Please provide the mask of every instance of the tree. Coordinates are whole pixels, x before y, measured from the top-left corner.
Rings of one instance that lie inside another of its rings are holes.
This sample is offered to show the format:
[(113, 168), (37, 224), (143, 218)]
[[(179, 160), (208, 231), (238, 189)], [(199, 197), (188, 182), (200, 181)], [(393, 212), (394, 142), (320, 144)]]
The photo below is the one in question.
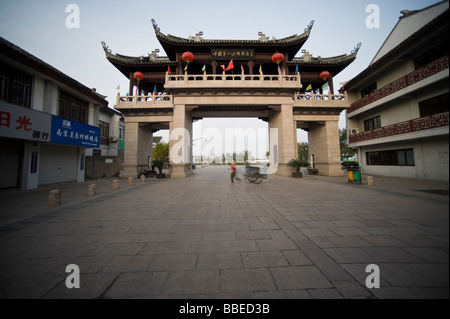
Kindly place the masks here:
[(347, 131), (346, 129), (340, 129), (339, 132), (340, 148), (341, 158), (346, 157), (343, 155), (347, 155), (354, 156), (357, 152), (357, 150), (353, 149), (348, 146), (348, 142)]
[(297, 143), (298, 151), (298, 158), (307, 161), (309, 157), (308, 148), (308, 143), (302, 142), (304, 143)]
[(154, 146), (153, 151), (153, 160), (152, 164), (156, 167), (158, 168), (160, 174), (162, 174), (162, 170), (164, 166), (168, 164), (169, 150), (169, 144), (167, 143), (158, 143)]

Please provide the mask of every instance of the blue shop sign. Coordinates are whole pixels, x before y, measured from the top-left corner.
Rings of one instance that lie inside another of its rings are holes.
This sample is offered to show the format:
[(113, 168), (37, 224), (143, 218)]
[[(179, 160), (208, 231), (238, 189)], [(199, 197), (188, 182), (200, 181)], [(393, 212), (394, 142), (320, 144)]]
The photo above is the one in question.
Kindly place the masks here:
[(56, 116), (52, 116), (51, 131), (51, 142), (92, 148), (96, 148), (100, 147), (100, 128), (74, 121), (62, 118)]

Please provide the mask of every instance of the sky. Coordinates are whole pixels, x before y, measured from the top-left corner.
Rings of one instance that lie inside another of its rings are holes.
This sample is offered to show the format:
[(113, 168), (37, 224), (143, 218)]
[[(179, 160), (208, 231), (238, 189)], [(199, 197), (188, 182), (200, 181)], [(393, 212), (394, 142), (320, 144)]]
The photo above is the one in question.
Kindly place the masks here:
[[(120, 93), (125, 95), (128, 88), (128, 80), (106, 59), (101, 42), (105, 42), (113, 52), (130, 56), (144, 56), (156, 49), (160, 50), (159, 56), (166, 56), (156, 37), (150, 19), (154, 19), (163, 33), (187, 38), (203, 30), (204, 39), (257, 39), (260, 31), (271, 37), (281, 38), (302, 33), (309, 23), (315, 21), (309, 38), (302, 48), (314, 56), (331, 57), (343, 54), (350, 54), (360, 41), (362, 45), (354, 62), (334, 78), (334, 88), (340, 88), (340, 84), (353, 78), (366, 68), (398, 21), (401, 10), (419, 10), (439, 2), (441, 0), (323, 0), (319, 1), (291, 0), (232, 0), (222, 1), (200, 0), (173, 0), (169, 1), (153, 0), (104, 1), (94, 0), (18, 0), (12, 1), (0, 0), (0, 36), (20, 47), (88, 87), (96, 89), (99, 94), (106, 95), (110, 107), (114, 107), (117, 88), (120, 84)], [(266, 123), (253, 118), (244, 121), (205, 119), (194, 124), (193, 140), (201, 138), (205, 129), (215, 127), (224, 132), (225, 128), (239, 127), (243, 129), (267, 127)], [(72, 4), (79, 8), (79, 28), (69, 28), (66, 23), (67, 17), (74, 12), (67, 7)], [(374, 25), (373, 14), (373, 4), (379, 9), (379, 25)], [(298, 130), (298, 142), (307, 142), (306, 132)], [(345, 111), (340, 116), (339, 127), (345, 129)], [(164, 139), (168, 141), (168, 132), (163, 132)]]

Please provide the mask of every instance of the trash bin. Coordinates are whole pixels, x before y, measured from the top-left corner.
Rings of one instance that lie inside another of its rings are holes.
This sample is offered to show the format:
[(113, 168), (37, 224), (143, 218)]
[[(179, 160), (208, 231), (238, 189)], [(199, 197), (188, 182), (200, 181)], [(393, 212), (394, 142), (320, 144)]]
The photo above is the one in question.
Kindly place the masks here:
[(348, 176), (348, 183), (357, 183), (361, 184), (362, 183), (361, 172), (361, 167), (359, 166), (349, 166), (347, 170)]
[(354, 175), (352, 169), (351, 171), (349, 167), (347, 171), (348, 177), (348, 182), (353, 182), (354, 180)]

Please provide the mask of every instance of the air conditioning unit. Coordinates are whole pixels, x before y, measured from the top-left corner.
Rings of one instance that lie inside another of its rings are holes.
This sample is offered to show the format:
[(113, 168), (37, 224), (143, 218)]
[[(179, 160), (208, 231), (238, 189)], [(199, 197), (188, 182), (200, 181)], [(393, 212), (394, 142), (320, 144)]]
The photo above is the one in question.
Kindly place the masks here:
[(111, 143), (115, 143), (118, 142), (118, 138), (114, 136), (110, 136), (109, 139)]
[(359, 134), (357, 133), (359, 133), (359, 129), (357, 128), (351, 128), (349, 131), (349, 135)]

